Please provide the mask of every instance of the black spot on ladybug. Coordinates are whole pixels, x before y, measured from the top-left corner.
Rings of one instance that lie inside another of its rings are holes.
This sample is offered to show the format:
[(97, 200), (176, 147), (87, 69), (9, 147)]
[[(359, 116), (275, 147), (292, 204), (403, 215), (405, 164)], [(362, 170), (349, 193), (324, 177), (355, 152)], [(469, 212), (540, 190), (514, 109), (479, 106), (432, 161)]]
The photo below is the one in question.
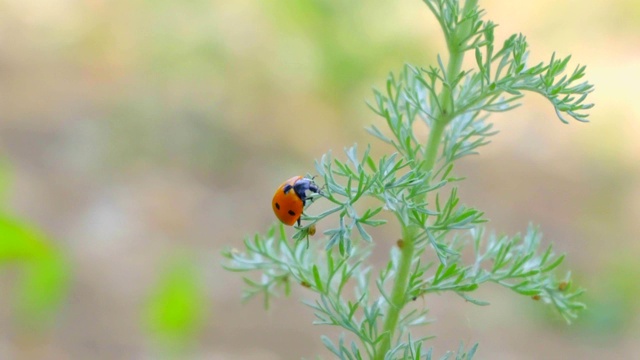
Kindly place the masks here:
[(296, 215), (294, 211), (290, 210), (288, 212), (289, 215), (294, 216)]
[(279, 210), (280, 210), (280, 205), (277, 203), (275, 203), (275, 207)]

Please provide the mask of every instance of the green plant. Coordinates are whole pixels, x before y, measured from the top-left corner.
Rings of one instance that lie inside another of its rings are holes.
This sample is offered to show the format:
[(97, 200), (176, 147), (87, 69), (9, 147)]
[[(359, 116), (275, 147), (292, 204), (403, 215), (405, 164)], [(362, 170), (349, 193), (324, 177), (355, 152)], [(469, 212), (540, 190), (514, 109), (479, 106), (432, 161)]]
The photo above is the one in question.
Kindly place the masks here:
[[(356, 145), (346, 150), (346, 162), (326, 154), (316, 163), (316, 170), (324, 183), (322, 198), (333, 206), (320, 214), (303, 216), (305, 224), (290, 238), (282, 225), (272, 227), (265, 233), (246, 239), (244, 250), (227, 249), (222, 253), (229, 261), (224, 265), (230, 271), (259, 273), (257, 278), (245, 277), (244, 299), (262, 296), (267, 308), (273, 295), (290, 293), (291, 284), (299, 284), (318, 294), (317, 298), (304, 302), (316, 312), (317, 324), (340, 326), (347, 331), (338, 341), (321, 338), (327, 348), (340, 359), (432, 359), (432, 350), (425, 347), (425, 339), (411, 336), (410, 327), (425, 324), (427, 310), (406, 306), (418, 297), (450, 291), (477, 305), (488, 304), (471, 296), (480, 285), (491, 282), (554, 306), (568, 322), (585, 306), (575, 299), (582, 291), (572, 286), (569, 274), (560, 278), (554, 272), (564, 258), (555, 254), (551, 246), (542, 248), (540, 232), (531, 225), (522, 236), (498, 236), (485, 232), (483, 212), (460, 203), (456, 186), (459, 179), (452, 175), (455, 162), (462, 157), (473, 154), (495, 134), (487, 120), (489, 113), (514, 109), (525, 92), (535, 92), (548, 99), (563, 122), (573, 119), (584, 122), (591, 104), (583, 103), (593, 86), (581, 81), (585, 68), (579, 66), (565, 75), (569, 57), (559, 60), (553, 54), (549, 62), (527, 66), (527, 42), (523, 35), (511, 35), (500, 48), (494, 44), (494, 23), (484, 20), (476, 1), (424, 0), (441, 26), (447, 43), (448, 61), (446, 66), (440, 56), (435, 67), (421, 68), (408, 65), (398, 74), (390, 74), (384, 91), (375, 91), (375, 100), (368, 106), (386, 121), (386, 131), (372, 125), (368, 130), (372, 135), (395, 148), (395, 153), (374, 160), (368, 147), (359, 155)], [(383, 210), (392, 214), (402, 230), (400, 238), (392, 247), (387, 265), (380, 269), (373, 269), (366, 261), (373, 246), (386, 246), (390, 242), (373, 238), (369, 229), (387, 223), (381, 218)], [(308, 241), (309, 232), (320, 220), (337, 218), (334, 227), (324, 230), (325, 239)], [(456, 359), (471, 359), (476, 351), (477, 344), (466, 350), (461, 344)], [(472, 248), (475, 260), (468, 265), (459, 254), (466, 248)], [(462, 65), (465, 54), (475, 57), (475, 68), (463, 70)], [(429, 134), (426, 140), (420, 139), (414, 130), (417, 126), (428, 126)], [(375, 199), (363, 205), (362, 198)]]
[[(0, 201), (0, 256), (0, 271), (9, 267), (18, 269), (20, 274), (15, 289), (13, 313), (23, 336), (31, 336), (35, 334), (34, 330), (43, 330), (48, 329), (55, 323), (55, 315), (65, 299), (69, 280), (70, 271), (68, 261), (56, 243), (34, 225), (16, 217), (5, 210)], [(4, 199), (12, 181), (10, 166), (4, 160), (0, 160), (0, 200)]]
[(193, 261), (194, 257), (192, 253), (173, 250), (150, 293), (143, 313), (142, 322), (148, 336), (164, 357), (173, 358), (185, 357), (191, 348), (208, 317), (206, 298), (198, 270)]

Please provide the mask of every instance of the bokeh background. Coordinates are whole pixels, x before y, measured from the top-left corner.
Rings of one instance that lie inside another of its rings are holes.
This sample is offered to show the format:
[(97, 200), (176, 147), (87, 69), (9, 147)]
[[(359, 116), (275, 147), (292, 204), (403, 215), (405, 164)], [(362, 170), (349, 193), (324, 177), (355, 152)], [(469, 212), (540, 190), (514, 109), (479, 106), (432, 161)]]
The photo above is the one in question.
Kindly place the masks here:
[[(220, 251), (226, 246), (240, 246), (243, 237), (266, 228), (275, 221), (269, 205), (273, 190), (290, 175), (313, 172), (313, 161), (330, 149), (338, 155), (346, 145), (372, 143), (377, 152), (390, 151), (363, 131), (364, 126), (381, 121), (364, 106), (372, 87), (382, 87), (389, 70), (398, 71), (404, 63), (429, 66), (445, 45), (435, 21), (421, 1), (307, 0), (226, 1), (112, 0), (0, 0), (0, 191), (3, 209), (0, 230), (0, 359), (140, 359), (168, 357), (207, 359), (289, 359), (329, 357), (318, 338), (322, 333), (336, 334), (336, 330), (312, 326), (313, 314), (298, 300), (311, 294), (300, 288), (265, 312), (259, 300), (240, 305), (241, 278), (222, 269)], [(464, 343), (480, 342), (478, 359), (640, 359), (640, 90), (640, 3), (634, 0), (536, 1), (483, 0), (488, 18), (499, 24), (496, 34), (500, 40), (520, 31), (529, 37), (532, 61), (547, 60), (553, 51), (588, 66), (587, 78), (596, 85), (590, 124), (561, 124), (550, 105), (539, 96), (529, 95), (518, 110), (492, 117), (500, 133), (479, 155), (463, 160), (456, 171), (469, 179), (461, 184), (462, 201), (485, 211), (494, 231), (511, 234), (525, 230), (530, 221), (541, 225), (546, 240), (568, 255), (564, 266), (588, 292), (583, 299), (590, 308), (571, 326), (541, 304), (490, 285), (479, 294), (493, 305), (481, 309), (449, 295), (424, 299), (436, 321), (423, 331), (439, 336), (431, 342), (437, 355)], [(389, 226), (380, 233), (394, 239), (397, 229)]]

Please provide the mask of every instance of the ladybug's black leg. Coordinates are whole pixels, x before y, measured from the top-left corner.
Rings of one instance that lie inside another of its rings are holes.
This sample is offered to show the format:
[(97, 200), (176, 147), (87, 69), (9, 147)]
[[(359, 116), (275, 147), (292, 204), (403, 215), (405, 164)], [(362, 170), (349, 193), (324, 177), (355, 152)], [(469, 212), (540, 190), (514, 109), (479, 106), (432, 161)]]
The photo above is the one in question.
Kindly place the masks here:
[(300, 216), (297, 220), (298, 227), (302, 226), (301, 225), (301, 220)]
[(283, 189), (284, 194), (286, 194), (294, 187), (289, 184), (286, 184)]

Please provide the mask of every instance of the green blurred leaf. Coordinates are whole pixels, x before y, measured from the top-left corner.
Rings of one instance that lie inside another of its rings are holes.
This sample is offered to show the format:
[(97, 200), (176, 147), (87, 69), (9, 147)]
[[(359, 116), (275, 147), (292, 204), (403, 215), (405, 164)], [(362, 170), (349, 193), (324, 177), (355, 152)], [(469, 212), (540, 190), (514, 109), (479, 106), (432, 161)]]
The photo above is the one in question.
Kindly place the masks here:
[(33, 226), (14, 219), (5, 215), (0, 215), (0, 264), (9, 262), (19, 264), (23, 274), (17, 289), (16, 304), (16, 314), (22, 324), (31, 328), (48, 324), (66, 294), (69, 272), (67, 263), (51, 243), (50, 239), (43, 233)]
[(50, 256), (42, 257), (24, 264), (24, 276), (18, 288), (18, 293), (16, 307), (19, 316), (23, 324), (32, 327), (36, 327), (50, 324), (55, 314), (66, 295), (69, 276), (68, 264), (62, 257), (52, 253)]
[(52, 248), (48, 240), (45, 235), (35, 228), (25, 223), (13, 219), (0, 213), (0, 263), (7, 261), (24, 260), (31, 260), (51, 255)]
[(203, 288), (197, 270), (193, 264), (185, 258), (172, 260), (154, 288), (145, 310), (145, 325), (151, 336), (164, 345), (176, 350), (182, 349), (190, 344), (205, 323), (206, 313), (206, 300)]

